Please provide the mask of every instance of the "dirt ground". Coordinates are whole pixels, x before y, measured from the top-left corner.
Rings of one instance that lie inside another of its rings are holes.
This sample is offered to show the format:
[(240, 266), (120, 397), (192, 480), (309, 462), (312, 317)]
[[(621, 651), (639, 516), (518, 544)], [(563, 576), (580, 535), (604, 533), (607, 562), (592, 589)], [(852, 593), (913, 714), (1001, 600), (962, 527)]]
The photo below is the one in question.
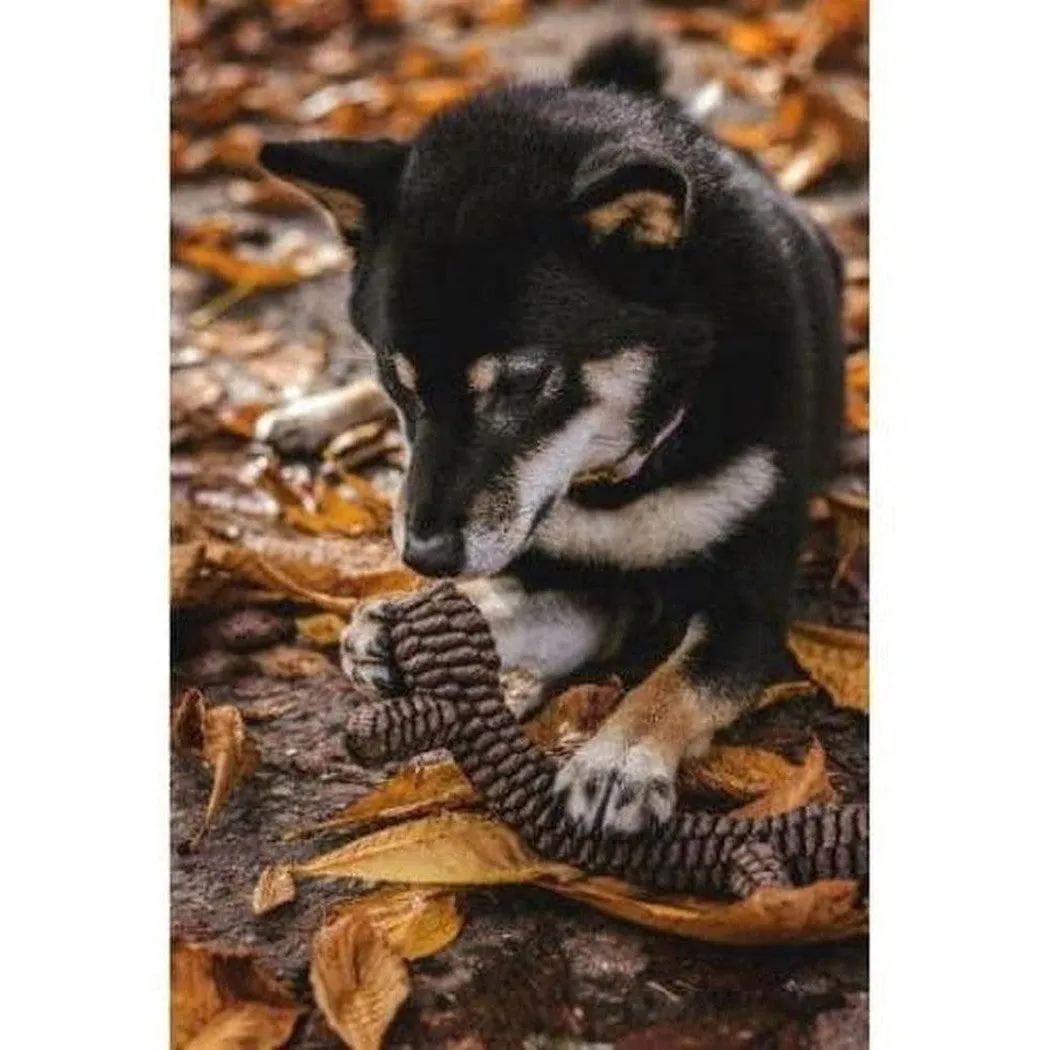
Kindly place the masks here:
[[(868, 968), (866, 939), (793, 949), (731, 949), (657, 933), (603, 916), (534, 888), (509, 887), (463, 894), (464, 929), (451, 948), (411, 965), (412, 991), (385, 1044), (397, 1048), (565, 1047), (676, 1048), (683, 1050), (847, 1050), (867, 1046)], [(204, 689), (209, 702), (278, 715), (249, 723), (261, 750), (261, 767), (235, 791), (212, 829), (195, 849), (188, 848), (207, 802), (211, 777), (197, 761), (173, 752), (171, 767), (171, 921), (175, 934), (254, 949), (306, 999), (309, 943), (330, 905), (354, 890), (345, 883), (304, 882), (294, 903), (260, 918), (249, 903), (258, 875), (267, 865), (301, 859), (336, 841), (288, 842), (285, 835), (333, 815), (382, 779), (385, 771), (358, 768), (346, 757), (341, 736), (348, 705), (356, 702), (328, 646), (305, 642), (296, 632), (295, 617), (316, 610), (290, 602), (253, 606), (242, 601), (173, 610), (172, 698), (191, 685)], [(343, 270), (231, 306), (224, 319), (253, 319), (281, 336), (279, 359), (239, 358), (216, 372), (197, 368), (190, 315), (216, 293), (202, 275), (179, 267), (172, 281), (173, 396), (207, 404), (218, 381), (232, 404), (272, 399), (274, 390), (321, 390), (369, 368), (366, 355), (345, 321), (348, 274)], [(209, 527), (241, 540), (256, 534), (284, 540), (348, 571), (396, 564), (387, 540), (306, 537), (257, 515), (252, 493), (238, 482), (259, 451), (227, 433), (201, 433), (198, 413), (173, 410), (172, 492), (177, 517), (180, 504), (209, 515)], [(834, 706), (824, 694), (777, 704), (749, 717), (726, 734), (726, 741), (765, 747), (797, 762), (816, 736), (826, 750), (834, 784), (844, 798), (867, 798), (867, 716)], [(473, 37), (507, 71), (525, 77), (555, 76), (586, 42), (617, 23), (619, 4), (544, 8), (522, 26), (477, 28)], [(314, 244), (336, 243), (328, 228), (311, 213), (267, 214), (239, 211), (229, 203), (225, 176), (177, 181), (171, 203), (175, 228), (217, 213), (238, 216), (271, 240), (299, 230)], [(866, 586), (830, 586), (834, 557), (830, 549), (812, 560), (801, 574), (795, 602), (801, 618), (866, 630)], [(672, 87), (685, 98), (702, 86), (696, 71), (706, 43), (676, 44)], [(820, 199), (829, 210), (864, 211), (867, 194), (859, 182), (832, 178), (821, 187)], [(343, 1046), (315, 1009), (287, 1044), (298, 1050)], [(259, 611), (250, 640), (231, 644), (223, 625), (244, 606)], [(364, 472), (380, 489), (392, 485), (397, 473), (388, 467)], [(379, 64), (388, 43), (381, 36), (367, 43)], [(731, 800), (711, 795), (703, 804), (728, 809)]]

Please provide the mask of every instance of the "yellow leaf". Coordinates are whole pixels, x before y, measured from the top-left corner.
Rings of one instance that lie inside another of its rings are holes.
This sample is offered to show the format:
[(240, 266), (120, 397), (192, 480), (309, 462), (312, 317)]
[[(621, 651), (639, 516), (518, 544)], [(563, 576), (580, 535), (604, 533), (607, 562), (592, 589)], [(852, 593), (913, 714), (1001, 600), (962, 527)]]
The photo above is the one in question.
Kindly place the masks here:
[(295, 899), (296, 889), (293, 877), (289, 868), (284, 865), (275, 865), (264, 869), (252, 894), (252, 909), (254, 914), (263, 915)]
[(839, 706), (867, 711), (869, 706), (869, 641), (866, 633), (799, 621), (792, 624), (788, 637), (788, 644), (795, 657), (811, 677), (829, 692)]
[(701, 762), (689, 761), (684, 764), (680, 776), (682, 783), (688, 786), (714, 789), (738, 798), (749, 798), (766, 793), (797, 773), (796, 767), (777, 754), (763, 749), (748, 747), (716, 746)]
[(380, 1050), (384, 1034), (410, 990), (410, 981), (406, 964), (385, 938), (361, 916), (350, 914), (324, 926), (314, 937), (311, 956), (310, 979), (316, 1001), (331, 1027), (352, 1050)]
[(367, 795), (357, 800), (339, 814), (326, 821), (304, 827), (289, 837), (297, 838), (316, 833), (352, 829), (377, 820), (388, 820), (421, 816), (427, 813), (462, 806), (478, 800), (470, 783), (454, 761), (446, 760), (438, 763), (408, 766)]
[(429, 885), (483, 885), (531, 882), (543, 875), (550, 877), (575, 877), (575, 869), (536, 858), (509, 828), (486, 816), (467, 812), (438, 814), (382, 830), (352, 842), (295, 867), (294, 874), (312, 877), (362, 878), (370, 880)]
[(455, 894), (438, 887), (385, 888), (335, 906), (334, 913), (338, 916), (361, 916), (384, 935), (391, 947), (407, 960), (425, 958), (440, 951), (456, 940), (464, 922), (457, 908)]
[(171, 954), (171, 1050), (227, 1050), (238, 1047), (256, 1050), (275, 1050), (287, 1043), (302, 1008), (297, 1006), (285, 986), (268, 974), (249, 953), (174, 940)]
[(789, 772), (758, 799), (733, 811), (733, 815), (743, 817), (759, 817), (771, 815), (819, 801), (835, 801), (836, 795), (828, 777), (825, 751), (816, 741), (807, 754), (802, 766), (788, 766)]
[(745, 945), (800, 944), (840, 939), (866, 933), (867, 913), (856, 907), (857, 884), (847, 881), (824, 881), (800, 888), (764, 889), (741, 901), (721, 902), (686, 896), (661, 897), (651, 896), (620, 880), (598, 876), (578, 881), (544, 885), (561, 896), (582, 902), (604, 913), (647, 927), (679, 935), (724, 944)]

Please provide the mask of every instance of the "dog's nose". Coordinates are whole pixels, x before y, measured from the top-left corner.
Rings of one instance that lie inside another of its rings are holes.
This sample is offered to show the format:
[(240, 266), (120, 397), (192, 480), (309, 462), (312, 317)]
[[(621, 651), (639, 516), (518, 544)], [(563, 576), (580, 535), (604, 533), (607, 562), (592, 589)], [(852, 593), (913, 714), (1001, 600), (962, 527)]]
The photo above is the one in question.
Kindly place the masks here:
[(452, 576), (461, 570), (463, 558), (463, 547), (460, 535), (455, 530), (422, 535), (409, 530), (406, 536), (402, 558), (408, 566), (427, 576)]

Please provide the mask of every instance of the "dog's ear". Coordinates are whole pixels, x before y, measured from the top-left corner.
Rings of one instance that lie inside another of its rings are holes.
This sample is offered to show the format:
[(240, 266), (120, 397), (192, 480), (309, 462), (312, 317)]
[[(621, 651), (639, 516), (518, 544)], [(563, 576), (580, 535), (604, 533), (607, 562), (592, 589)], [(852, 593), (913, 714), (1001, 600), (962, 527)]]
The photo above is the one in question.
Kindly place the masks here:
[(671, 248), (681, 240), (689, 224), (691, 209), (691, 194), (689, 182), (683, 171), (672, 159), (655, 152), (622, 147), (614, 144), (597, 150), (588, 156), (578, 168), (572, 187), (573, 209), (595, 239), (604, 239), (620, 231), (632, 243), (651, 248)]
[(376, 223), (393, 207), (397, 183), (405, 162), (408, 146), (388, 139), (371, 140), (315, 140), (267, 143), (263, 146), (259, 158), (260, 165), (267, 171), (298, 188), (322, 206), (333, 218), (345, 238), (353, 242), (359, 237), (365, 222)]

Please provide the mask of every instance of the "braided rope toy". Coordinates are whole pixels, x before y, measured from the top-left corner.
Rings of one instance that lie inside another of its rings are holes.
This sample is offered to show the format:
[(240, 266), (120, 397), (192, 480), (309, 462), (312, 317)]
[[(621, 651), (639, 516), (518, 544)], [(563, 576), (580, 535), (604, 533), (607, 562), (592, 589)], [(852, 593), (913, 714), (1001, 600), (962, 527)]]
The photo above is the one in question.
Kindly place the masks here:
[(813, 804), (771, 816), (743, 818), (699, 812), (680, 812), (661, 827), (630, 837), (580, 829), (567, 819), (552, 790), (558, 768), (554, 760), (528, 739), (505, 703), (499, 680), (499, 659), (486, 620), (472, 602), (449, 582), (393, 603), (381, 639), (405, 695), (362, 705), (352, 711), (346, 729), (347, 748), (360, 763), (371, 764), (403, 759), (441, 747), (449, 750), (491, 813), (512, 827), (538, 854), (595, 874), (614, 875), (655, 890), (743, 898), (761, 887), (800, 885), (827, 878), (868, 879), (868, 807), (864, 804)]

